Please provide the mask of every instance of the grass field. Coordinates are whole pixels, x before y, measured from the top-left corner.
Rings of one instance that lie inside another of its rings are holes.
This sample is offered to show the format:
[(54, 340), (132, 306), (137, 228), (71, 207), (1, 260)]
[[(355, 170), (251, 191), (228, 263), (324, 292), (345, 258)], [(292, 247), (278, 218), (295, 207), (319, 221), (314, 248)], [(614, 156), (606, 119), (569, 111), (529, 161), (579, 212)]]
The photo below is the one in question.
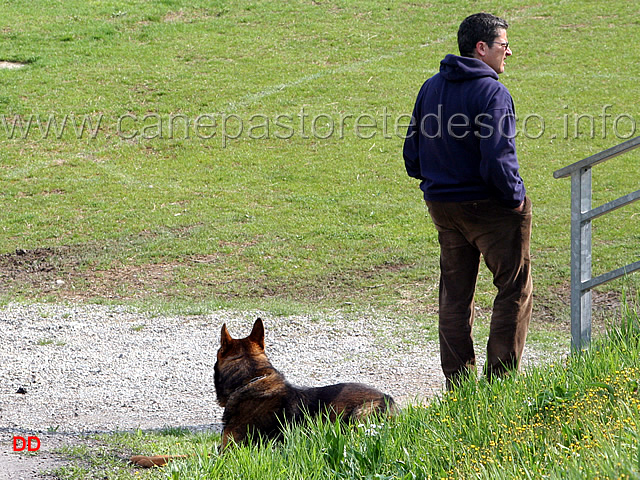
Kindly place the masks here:
[[(0, 71), (0, 301), (103, 302), (132, 304), (145, 309), (194, 313), (219, 308), (265, 310), (271, 315), (341, 309), (355, 312), (373, 309), (403, 318), (436, 317), (439, 246), (415, 181), (406, 177), (401, 152), (404, 132), (418, 89), (446, 53), (456, 53), (456, 30), (464, 16), (484, 9), (508, 19), (512, 56), (501, 79), (514, 96), (518, 118), (517, 144), (522, 173), (535, 209), (533, 243), (535, 310), (530, 339), (556, 331), (567, 339), (569, 287), (569, 181), (553, 179), (553, 171), (639, 134), (637, 81), (640, 69), (634, 49), (640, 38), (640, 7), (630, 1), (458, 1), (424, 2), (340, 1), (68, 0), (63, 2), (0, 0), (0, 59), (23, 67)], [(636, 345), (614, 343), (597, 369), (581, 357), (505, 385), (480, 387), (482, 394), (462, 402), (448, 396), (427, 409), (415, 408), (404, 424), (386, 425), (372, 436), (370, 427), (355, 431), (348, 450), (330, 426), (321, 426), (307, 439), (299, 431), (285, 450), (240, 450), (235, 464), (200, 456), (199, 463), (148, 473), (148, 477), (215, 478), (219, 475), (276, 479), (300, 457), (300, 477), (337, 478), (541, 478), (583, 478), (594, 451), (603, 454), (588, 478), (638, 475), (637, 400), (638, 371)], [(594, 222), (594, 274), (638, 260), (640, 205), (634, 204)], [(594, 206), (639, 188), (639, 150), (594, 168)], [(218, 439), (188, 436), (174, 430), (148, 439), (142, 433), (123, 439), (127, 450), (175, 445), (209, 451)], [(615, 318), (622, 290), (637, 292), (638, 278), (631, 277), (602, 287), (595, 296), (596, 308)], [(494, 296), (488, 272), (482, 270), (477, 298), (482, 324)], [(509, 450), (479, 440), (478, 433), (492, 425)], [(116, 462), (119, 446), (107, 452), (90, 452), (94, 474), (107, 456)], [(488, 413), (485, 422), (503, 414), (507, 407), (514, 422), (503, 426), (478, 421), (477, 412)], [(79, 465), (64, 473), (65, 478), (91, 478)], [(479, 457), (455, 453), (459, 445), (474, 449)], [(586, 421), (578, 414), (597, 411), (603, 416)], [(433, 442), (441, 463), (416, 461), (434, 457)], [(495, 395), (517, 403), (494, 403)], [(380, 434), (391, 443), (381, 451)], [(130, 479), (129, 469), (117, 474)]]
[[(636, 135), (638, 62), (626, 51), (638, 35), (638, 10), (632, 2), (502, 2), (497, 10), (491, 2), (442, 2), (422, 5), (399, 2), (233, 2), (164, 0), (157, 2), (128, 1), (4, 2), (0, 60), (26, 63), (24, 69), (0, 70), (1, 208), (4, 212), (0, 242), (3, 300), (131, 302), (150, 308), (198, 309), (256, 307), (272, 311), (379, 308), (418, 317), (432, 313), (437, 281), (437, 241), (415, 182), (406, 176), (401, 155), (402, 137), (419, 87), (447, 53), (456, 51), (455, 32), (462, 17), (485, 8), (508, 19), (513, 53), (502, 79), (514, 96), (519, 117), (518, 146), (523, 175), (535, 207), (533, 248), (537, 319), (565, 320), (569, 273), (569, 181), (552, 179), (552, 171)], [(595, 274), (620, 266), (638, 258), (638, 206), (630, 206), (594, 224)], [(638, 188), (638, 153), (630, 153), (594, 170), (595, 205)], [(487, 273), (483, 271), (478, 303), (490, 307), (493, 293)], [(619, 284), (604, 291), (620, 291)]]

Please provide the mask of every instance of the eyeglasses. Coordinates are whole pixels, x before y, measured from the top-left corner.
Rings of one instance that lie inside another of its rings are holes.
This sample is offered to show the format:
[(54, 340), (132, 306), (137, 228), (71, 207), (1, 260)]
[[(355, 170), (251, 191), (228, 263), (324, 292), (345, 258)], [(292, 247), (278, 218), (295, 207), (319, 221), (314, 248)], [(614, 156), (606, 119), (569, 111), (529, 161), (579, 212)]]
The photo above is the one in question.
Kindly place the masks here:
[(497, 44), (504, 48), (505, 50), (509, 48), (509, 42), (489, 42), (489, 44)]

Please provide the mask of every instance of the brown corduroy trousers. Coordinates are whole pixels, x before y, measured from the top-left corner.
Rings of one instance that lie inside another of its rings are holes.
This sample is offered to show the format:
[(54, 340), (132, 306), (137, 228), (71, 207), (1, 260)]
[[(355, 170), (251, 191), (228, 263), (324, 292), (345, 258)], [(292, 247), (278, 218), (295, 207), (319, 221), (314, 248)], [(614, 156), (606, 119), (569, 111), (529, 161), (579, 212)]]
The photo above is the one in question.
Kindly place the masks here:
[(507, 208), (492, 200), (485, 200), (469, 202), (427, 202), (429, 212), (438, 232), (440, 248), (439, 325), (441, 364), (449, 388), (458, 383), (463, 376), (476, 368), (476, 361), (472, 333), (474, 318), (474, 297), (481, 255), (493, 276), (493, 282), (498, 290), (493, 306), (484, 373), (490, 380), (518, 369), (526, 338), (532, 310), (532, 284), (530, 262), (530, 242), (532, 218), (531, 202), (527, 196), (523, 212)]

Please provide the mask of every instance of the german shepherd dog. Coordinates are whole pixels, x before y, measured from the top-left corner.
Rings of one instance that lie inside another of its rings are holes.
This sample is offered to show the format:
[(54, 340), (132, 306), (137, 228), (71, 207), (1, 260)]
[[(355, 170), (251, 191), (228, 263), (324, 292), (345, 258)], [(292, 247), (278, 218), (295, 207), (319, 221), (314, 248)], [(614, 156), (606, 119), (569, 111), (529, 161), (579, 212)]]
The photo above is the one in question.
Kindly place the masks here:
[[(296, 387), (287, 382), (283, 374), (274, 368), (265, 352), (264, 327), (262, 320), (258, 317), (249, 336), (241, 339), (232, 339), (225, 324), (222, 326), (220, 344), (214, 369), (214, 380), (218, 403), (224, 408), (221, 451), (233, 443), (240, 444), (251, 438), (278, 439), (285, 424), (300, 423), (306, 415), (327, 415), (331, 421), (340, 420), (348, 423), (372, 414), (394, 414), (399, 411), (392, 397), (372, 387), (358, 383), (343, 383), (320, 387)], [(146, 467), (163, 465), (177, 456), (131, 457), (133, 463)]]

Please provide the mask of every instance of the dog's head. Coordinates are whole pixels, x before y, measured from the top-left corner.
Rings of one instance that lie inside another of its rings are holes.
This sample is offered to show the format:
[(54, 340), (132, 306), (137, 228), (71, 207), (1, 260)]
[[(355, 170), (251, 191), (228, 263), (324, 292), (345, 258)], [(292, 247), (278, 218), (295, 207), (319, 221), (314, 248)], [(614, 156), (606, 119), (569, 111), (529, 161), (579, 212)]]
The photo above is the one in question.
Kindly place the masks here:
[(224, 323), (221, 330), (220, 345), (217, 354), (217, 358), (214, 368), (214, 379), (218, 403), (223, 407), (232, 393), (260, 375), (263, 370), (271, 365), (265, 354), (264, 325), (259, 317), (255, 322), (249, 336), (239, 339), (233, 339)]

